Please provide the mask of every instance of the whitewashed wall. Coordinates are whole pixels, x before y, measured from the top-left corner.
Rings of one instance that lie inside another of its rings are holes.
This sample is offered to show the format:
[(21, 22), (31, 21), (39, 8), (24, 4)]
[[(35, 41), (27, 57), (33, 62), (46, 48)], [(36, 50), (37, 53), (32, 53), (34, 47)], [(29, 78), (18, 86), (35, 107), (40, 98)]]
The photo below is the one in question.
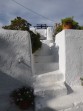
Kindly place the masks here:
[[(24, 84), (31, 85), (32, 81), (31, 83), (32, 77), (32, 72), (31, 55), (31, 47), (30, 36), (28, 32), (26, 31), (19, 31), (1, 30), (0, 28), (0, 88), (2, 87), (6, 88), (10, 87), (12, 88), (13, 86), (16, 87), (22, 82), (22, 84)], [(23, 58), (24, 62), (25, 63), (19, 63), (19, 60)], [(28, 67), (29, 66), (31, 67)]]
[(57, 33), (56, 39), (55, 43), (56, 41), (56, 43), (59, 47), (59, 69), (65, 74), (65, 78), (66, 82), (70, 85), (79, 85), (80, 83), (80, 77), (82, 77), (83, 75), (83, 31), (81, 30), (63, 30), (63, 31), (58, 34)]
[(36, 29), (36, 31), (42, 35), (42, 36), (47, 37), (47, 29)]
[(53, 40), (53, 32), (52, 27), (48, 27), (47, 30), (47, 40)]
[(48, 27), (47, 29), (37, 29), (33, 27), (32, 27), (29, 29), (35, 33), (39, 33), (41, 35), (41, 39), (52, 40), (53, 40), (53, 31), (52, 27)]
[(64, 75), (64, 80), (65, 78), (65, 74), (66, 66), (66, 62), (65, 49), (65, 31), (63, 31), (59, 33), (56, 35), (55, 44), (56, 42), (56, 47), (58, 48), (59, 60), (59, 69)]

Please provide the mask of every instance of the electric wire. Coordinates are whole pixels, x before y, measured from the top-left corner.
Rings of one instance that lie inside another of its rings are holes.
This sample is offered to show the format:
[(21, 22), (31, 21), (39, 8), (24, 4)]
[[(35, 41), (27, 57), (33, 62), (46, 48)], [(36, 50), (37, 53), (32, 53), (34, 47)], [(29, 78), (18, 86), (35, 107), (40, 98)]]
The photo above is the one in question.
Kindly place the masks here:
[(46, 19), (50, 21), (55, 23), (56, 22), (48, 18), (47, 17), (40, 14), (34, 11), (27, 7), (26, 7), (20, 3), (14, 0), (12, 0), (12, 1), (26, 9), (33, 13)]

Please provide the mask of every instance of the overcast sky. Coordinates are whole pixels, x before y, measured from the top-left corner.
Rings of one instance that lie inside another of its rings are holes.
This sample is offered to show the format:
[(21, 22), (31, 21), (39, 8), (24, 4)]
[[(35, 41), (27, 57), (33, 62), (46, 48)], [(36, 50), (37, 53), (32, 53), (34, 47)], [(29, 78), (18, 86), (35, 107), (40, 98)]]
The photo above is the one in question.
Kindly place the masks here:
[[(19, 16), (25, 19), (31, 23), (33, 25), (35, 25), (41, 23), (45, 23), (49, 25), (53, 25), (55, 23), (60, 22), (61, 19), (67, 17), (74, 16), (74, 19), (79, 22), (80, 25), (83, 25), (83, 0), (14, 0), (21, 4), (27, 8), (28, 8), (46, 17), (47, 19), (44, 18), (40, 16), (35, 14), (21, 6), (15, 3), (14, 1), (10, 0), (0, 0), (0, 26), (4, 25), (8, 25), (12, 19), (13, 19), (18, 16)], [(49, 19), (50, 19), (51, 20), (47, 20)]]

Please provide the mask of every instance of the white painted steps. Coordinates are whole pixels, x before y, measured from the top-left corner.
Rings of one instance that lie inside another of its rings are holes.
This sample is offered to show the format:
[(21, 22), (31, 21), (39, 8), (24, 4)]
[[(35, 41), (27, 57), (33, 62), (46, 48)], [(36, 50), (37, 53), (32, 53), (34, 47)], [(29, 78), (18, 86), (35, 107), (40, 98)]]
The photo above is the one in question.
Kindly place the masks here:
[(42, 42), (42, 47), (34, 53), (34, 57), (36, 55), (41, 56), (45, 56), (52, 55), (51, 48), (52, 43), (53, 45), (53, 41), (44, 40), (40, 41)]
[(56, 83), (62, 81), (60, 82), (64, 82), (64, 75), (58, 70), (56, 71), (49, 72), (47, 73), (41, 74), (37, 76), (36, 77), (35, 83), (36, 82), (35, 84), (40, 85), (45, 84), (43, 83), (47, 84), (46, 83), (52, 84), (50, 83)]
[(46, 56), (34, 56), (34, 62), (37, 63), (46, 63), (55, 62), (54, 56), (53, 55), (50, 55)]
[[(55, 110), (48, 110), (46, 109), (46, 110), (41, 107), (43, 102), (45, 101), (44, 98), (46, 99), (46, 103), (44, 104), (47, 104), (49, 100), (51, 100), (53, 98), (57, 98), (62, 96), (67, 95), (67, 89), (64, 83), (64, 75), (58, 70), (59, 68), (59, 63), (57, 62), (55, 62), (54, 56), (52, 52), (52, 48), (51, 48), (53, 45), (53, 41), (43, 40), (42, 43), (42, 48), (37, 51), (34, 55), (34, 67), (35, 71), (34, 82), (33, 87), (34, 85), (34, 93), (36, 97), (35, 101), (36, 107), (35, 111), (57, 111)], [(44, 106), (46, 107), (46, 105)]]
[(67, 94), (67, 89), (65, 85), (63, 84), (65, 83), (58, 83), (54, 84), (49, 86), (49, 85), (45, 87), (46, 86), (39, 87), (35, 87), (34, 93), (36, 96), (47, 97), (59, 97)]
[(38, 74), (42, 74), (47, 72), (51, 72), (57, 70), (58, 70), (59, 66), (58, 63), (51, 62), (53, 63), (35, 63), (35, 67), (34, 65), (35, 69), (35, 73)]
[(34, 83), (34, 91), (35, 95), (40, 96), (45, 96), (43, 95), (48, 96), (55, 96), (55, 97), (67, 94), (67, 89), (65, 85), (64, 84), (64, 76), (61, 72), (57, 71), (51, 71), (53, 72), (46, 73), (36, 76), (36, 79)]
[(42, 43), (49, 45), (48, 46), (52, 43), (53, 43), (53, 40), (42, 40)]
[(71, 88), (74, 90), (72, 91), (74, 92), (68, 95), (61, 96), (57, 98), (54, 98), (53, 96), (53, 98), (49, 96), (50, 97), (40, 97), (36, 98), (36, 111), (83, 111), (83, 86), (75, 86)]
[(51, 51), (49, 50), (51, 50), (49, 46), (45, 44), (42, 44), (42, 48), (41, 48), (34, 53), (34, 55), (36, 55), (40, 56), (38, 55), (42, 56), (46, 56), (51, 55)]

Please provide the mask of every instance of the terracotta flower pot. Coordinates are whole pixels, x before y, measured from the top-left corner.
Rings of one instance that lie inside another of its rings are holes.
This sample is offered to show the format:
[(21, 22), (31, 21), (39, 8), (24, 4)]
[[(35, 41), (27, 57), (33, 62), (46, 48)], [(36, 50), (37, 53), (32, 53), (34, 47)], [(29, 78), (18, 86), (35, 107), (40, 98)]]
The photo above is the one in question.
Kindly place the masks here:
[(31, 104), (29, 101), (21, 101), (19, 104), (19, 108), (22, 109), (26, 109), (30, 108)]
[(63, 24), (62, 27), (63, 25), (63, 29), (72, 29), (73, 28), (72, 24)]

